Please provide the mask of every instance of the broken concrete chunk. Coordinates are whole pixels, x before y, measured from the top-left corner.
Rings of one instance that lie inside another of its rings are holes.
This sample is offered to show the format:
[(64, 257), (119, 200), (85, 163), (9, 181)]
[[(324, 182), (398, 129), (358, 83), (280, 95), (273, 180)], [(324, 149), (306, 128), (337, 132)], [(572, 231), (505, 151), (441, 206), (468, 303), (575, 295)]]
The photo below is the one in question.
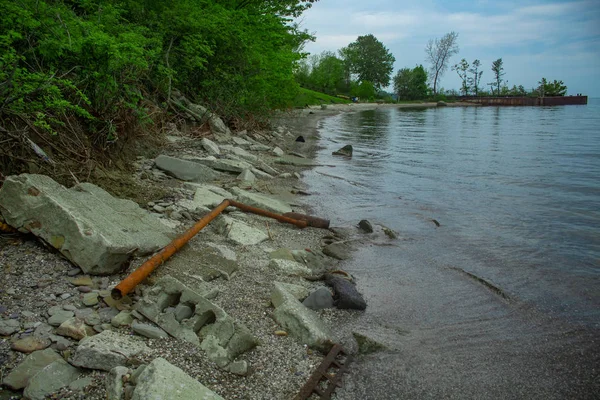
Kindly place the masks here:
[(301, 342), (326, 354), (334, 344), (329, 330), (315, 312), (302, 305), (294, 296), (287, 292), (281, 286), (276, 285), (273, 290), (271, 299), (274, 304), (278, 304), (273, 314), (274, 320), (292, 336)]
[(237, 176), (237, 180), (239, 180), (248, 183), (252, 183), (256, 180), (256, 176), (249, 170), (247, 169), (243, 171)]
[(87, 183), (83, 183), (67, 189), (45, 175), (24, 174), (8, 177), (0, 190), (0, 211), (7, 223), (23, 231), (31, 232), (60, 251), (64, 256), (82, 268), (86, 274), (111, 274), (117, 272), (132, 256), (152, 253), (169, 243), (171, 231), (159, 224), (157, 219), (131, 201), (114, 198), (109, 193), (94, 185)]
[(152, 339), (168, 338), (169, 336), (165, 331), (155, 326), (149, 324), (141, 323), (134, 321), (132, 325), (132, 328), (134, 332), (142, 336)]
[(203, 182), (208, 182), (218, 178), (218, 173), (204, 165), (194, 162), (164, 155), (159, 155), (155, 160), (156, 167), (164, 171), (171, 176), (184, 181)]
[[(207, 352), (208, 357), (222, 367), (232, 361), (240, 354), (247, 351), (256, 346), (257, 340), (253, 337), (245, 326), (235, 321), (219, 307), (190, 289), (174, 278), (168, 276), (159, 280), (153, 287), (146, 290), (143, 297), (136, 305), (137, 310), (147, 318), (176, 338), (190, 342), (200, 347)], [(193, 315), (181, 321), (177, 320), (175, 311), (178, 304), (184, 305), (193, 310)]]
[(60, 355), (53, 350), (49, 349), (47, 349), (40, 351), (35, 351), (28, 356), (7, 375), (1, 383), (14, 390), (18, 390), (24, 388), (27, 384), (30, 378), (32, 377), (45, 367), (55, 361), (63, 359)]
[(133, 337), (120, 334), (109, 330), (106, 330), (94, 336), (85, 338), (79, 343), (72, 360), (72, 364), (78, 366), (91, 369), (98, 369), (108, 371), (117, 366), (125, 366), (128, 360), (141, 354), (149, 351), (148, 347), (141, 341), (137, 340)]
[(56, 334), (61, 336), (70, 337), (77, 340), (81, 340), (85, 337), (94, 335), (95, 331), (82, 320), (77, 318), (70, 318), (63, 322), (56, 330)]
[(262, 194), (246, 191), (235, 187), (231, 189), (231, 190), (234, 195), (237, 196), (238, 201), (253, 206), (280, 214), (284, 214), (288, 212), (292, 212), (292, 209), (289, 205), (282, 201)]
[(124, 377), (131, 371), (127, 368), (122, 366), (118, 366), (111, 369), (109, 373), (106, 377), (105, 385), (106, 387), (106, 400), (119, 400), (123, 399), (124, 385)]
[(272, 152), (275, 156), (280, 157), (284, 155), (285, 154), (283, 150), (281, 148), (277, 147), (273, 148)]
[(227, 136), (231, 135), (231, 131), (230, 130), (224, 123), (221, 118), (214, 114), (212, 114), (208, 120), (211, 131), (214, 135), (223, 135)]
[(23, 394), (25, 398), (32, 400), (42, 400), (46, 398), (46, 395), (50, 394), (68, 385), (79, 378), (81, 371), (69, 364), (61, 358), (48, 365), (35, 374), (28, 382)]
[(208, 187), (200, 187), (196, 189), (194, 197), (194, 204), (197, 206), (207, 207), (212, 209), (220, 204), (224, 199), (228, 198), (214, 192)]
[(169, 363), (162, 358), (157, 358), (146, 366), (138, 378), (132, 400), (166, 399), (181, 400), (222, 400), (224, 399), (187, 374), (179, 368)]
[(239, 161), (227, 159), (196, 158), (193, 158), (193, 161), (204, 165), (215, 170), (220, 171), (231, 173), (239, 173), (246, 169), (250, 169), (253, 167), (250, 163), (243, 161)]
[(227, 238), (230, 241), (236, 244), (245, 246), (258, 244), (268, 239), (268, 235), (262, 231), (243, 222), (224, 215), (219, 215), (214, 221), (213, 225), (216, 231)]
[(280, 285), (283, 291), (288, 292), (298, 300), (301, 301), (307, 297), (310, 293), (309, 289), (299, 285), (295, 284), (280, 282), (275, 281), (273, 285)]
[(347, 145), (334, 152), (333, 151), (332, 155), (338, 155), (348, 157), (352, 157), (353, 152), (353, 148), (352, 145)]

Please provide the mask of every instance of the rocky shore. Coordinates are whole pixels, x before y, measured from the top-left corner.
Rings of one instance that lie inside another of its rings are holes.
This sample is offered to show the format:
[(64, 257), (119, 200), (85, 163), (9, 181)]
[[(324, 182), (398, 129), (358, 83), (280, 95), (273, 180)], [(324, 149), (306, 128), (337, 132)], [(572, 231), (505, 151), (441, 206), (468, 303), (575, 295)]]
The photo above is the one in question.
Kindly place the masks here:
[[(111, 298), (111, 290), (129, 273), (227, 197), (274, 213), (310, 213), (310, 195), (301, 180), (302, 171), (315, 165), (313, 158), (317, 143), (316, 127), (319, 119), (340, 112), (376, 107), (368, 104), (306, 109), (277, 119), (273, 131), (231, 133), (216, 116), (209, 116), (210, 136), (198, 137), (184, 134), (173, 124), (160, 155), (152, 159), (137, 157), (135, 179), (141, 184), (161, 188), (166, 195), (140, 206), (132, 202), (118, 199), (92, 184), (81, 183), (68, 190), (44, 175), (8, 176), (0, 191), (0, 215), (8, 225), (0, 235), (0, 262), (2, 277), (0, 288), (0, 398), (143, 399), (154, 395), (185, 399), (198, 398), (199, 390), (211, 399), (291, 399), (302, 387), (334, 342), (342, 344), (350, 353), (359, 351), (358, 336), (352, 334), (352, 321), (356, 316), (356, 302), (340, 301), (344, 293), (333, 281), (340, 278), (353, 285), (351, 276), (327, 274), (337, 270), (370, 225), (324, 229), (309, 227), (302, 229), (230, 207), (127, 296), (118, 301)], [(205, 123), (207, 118), (197, 106), (188, 104), (190, 121)], [(374, 236), (394, 240), (385, 227), (375, 227)], [(176, 385), (187, 388), (176, 397), (170, 397)], [(10, 233), (11, 226), (22, 233)], [(360, 337), (361, 346), (369, 338)]]

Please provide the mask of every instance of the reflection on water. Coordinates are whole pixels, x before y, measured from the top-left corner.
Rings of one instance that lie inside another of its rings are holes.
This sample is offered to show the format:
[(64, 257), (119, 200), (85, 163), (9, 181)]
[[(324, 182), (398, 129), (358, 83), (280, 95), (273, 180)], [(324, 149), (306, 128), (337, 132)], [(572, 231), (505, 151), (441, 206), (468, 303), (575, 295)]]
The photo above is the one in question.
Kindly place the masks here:
[[(361, 251), (346, 267), (357, 276), (370, 305), (363, 322), (372, 328), (384, 324), (413, 329), (410, 336), (395, 339), (400, 343), (427, 344), (422, 352), (406, 346), (404, 355), (414, 357), (414, 369), (423, 374), (433, 373), (446, 387), (437, 395), (478, 398), (477, 384), (471, 394), (465, 385), (456, 385), (449, 360), (464, 358), (455, 372), (464, 380), (478, 369), (489, 380), (500, 374), (511, 377), (496, 395), (517, 398), (559, 398), (589, 390), (589, 379), (597, 381), (598, 373), (590, 370), (572, 371), (560, 377), (551, 371), (555, 363), (568, 370), (600, 362), (598, 344), (600, 328), (600, 173), (600, 103), (586, 106), (550, 107), (514, 107), (401, 109), (385, 108), (374, 111), (341, 115), (322, 121), (321, 130), (325, 147), (319, 154), (320, 161), (336, 167), (320, 167), (306, 175), (309, 185), (322, 196), (314, 199), (322, 214), (331, 216), (337, 225), (353, 225), (363, 218), (388, 225), (410, 240), (393, 247), (370, 247)], [(456, 267), (497, 286), (511, 298), (510, 302), (500, 298), (466, 275), (456, 274)], [(353, 159), (333, 158), (330, 153), (345, 144), (354, 145)], [(513, 367), (505, 352), (519, 355), (520, 368)], [(587, 355), (575, 360), (564, 354), (576, 350)], [(318, 173), (334, 173), (346, 180), (329, 179)], [(461, 346), (468, 346), (478, 353), (466, 355)], [(435, 397), (431, 391), (408, 398)], [(447, 340), (456, 341), (454, 347), (440, 345)], [(430, 222), (433, 217), (442, 224), (438, 229)], [(528, 357), (539, 358), (540, 362), (529, 365)], [(403, 365), (407, 361), (393, 358), (391, 362)], [(569, 381), (576, 374), (579, 384)]]

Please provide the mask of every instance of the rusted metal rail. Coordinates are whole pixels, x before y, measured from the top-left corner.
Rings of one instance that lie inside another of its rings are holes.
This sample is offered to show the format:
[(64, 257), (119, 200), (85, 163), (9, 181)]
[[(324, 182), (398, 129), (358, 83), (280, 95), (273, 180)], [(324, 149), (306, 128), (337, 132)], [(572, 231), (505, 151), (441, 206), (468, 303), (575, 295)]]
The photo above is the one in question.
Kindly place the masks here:
[(292, 224), (300, 228), (304, 228), (309, 224), (305, 221), (298, 220), (241, 203), (230, 199), (226, 199), (208, 214), (203, 217), (193, 226), (166, 246), (159, 252), (145, 262), (117, 285), (111, 292), (112, 298), (117, 300), (129, 293), (140, 283), (145, 279), (159, 266), (174, 254), (224, 210), (229, 206), (233, 206), (242, 210), (275, 219), (281, 222)]
[[(339, 344), (335, 344), (331, 350), (293, 400), (305, 400), (310, 398), (313, 394), (317, 394), (321, 400), (329, 400), (337, 387), (341, 386), (341, 382), (342, 374), (346, 372), (353, 359), (352, 355), (347, 354)], [(337, 373), (333, 374), (327, 372), (332, 367), (337, 368)], [(320, 384), (325, 380), (328, 381), (327, 386), (323, 389)], [(345, 355), (347, 359), (343, 363), (337, 359)]]

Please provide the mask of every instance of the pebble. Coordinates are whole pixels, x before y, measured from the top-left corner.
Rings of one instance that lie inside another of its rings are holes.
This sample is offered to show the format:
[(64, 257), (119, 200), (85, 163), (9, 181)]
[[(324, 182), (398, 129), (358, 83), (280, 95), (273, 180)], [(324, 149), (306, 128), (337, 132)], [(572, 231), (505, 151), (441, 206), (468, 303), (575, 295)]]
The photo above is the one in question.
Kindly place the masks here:
[(16, 290), (14, 288), (10, 288), (6, 290), (6, 293), (10, 295), (14, 295), (16, 294)]
[(34, 316), (36, 315), (32, 312), (28, 311), (22, 311), (21, 313), (24, 317), (29, 318)]
[(77, 286), (93, 286), (93, 282), (90, 276), (86, 275), (81, 275), (83, 276), (79, 276), (69, 279), (69, 281), (72, 285)]
[(164, 213), (166, 209), (163, 207), (159, 205), (155, 205), (153, 208), (153, 210), (159, 213)]
[(92, 291), (92, 289), (90, 287), (86, 286), (78, 286), (77, 289), (79, 292), (84, 293), (88, 293)]
[(65, 304), (67, 305), (63, 305), (63, 309), (69, 311), (76, 311), (77, 309), (77, 307), (71, 304)]
[(62, 311), (63, 309), (62, 307), (57, 305), (58, 306), (53, 306), (48, 309), (47, 312), (50, 317), (58, 312)]
[(19, 331), (20, 327), (20, 325), (19, 321), (10, 319), (8, 320), (0, 320), (0, 336), (8, 336), (14, 333)]
[(81, 269), (77, 268), (72, 268), (74, 269), (70, 269), (67, 273), (68, 276), (72, 277), (77, 275), (81, 273), (82, 272)]
[(114, 327), (129, 326), (133, 322), (133, 318), (130, 313), (125, 311), (121, 311), (119, 314), (112, 318), (111, 323)]
[(64, 300), (65, 300), (71, 297), (72, 295), (69, 293), (64, 293), (60, 295), (60, 298)]
[(91, 292), (89, 293), (85, 293), (83, 296), (83, 304), (87, 306), (93, 306), (97, 304), (98, 304), (99, 300), (98, 299), (98, 293)]
[(61, 308), (61, 310), (53, 314), (48, 320), (48, 324), (49, 324), (53, 326), (59, 326), (64, 322), (75, 315), (72, 311), (62, 310)]

